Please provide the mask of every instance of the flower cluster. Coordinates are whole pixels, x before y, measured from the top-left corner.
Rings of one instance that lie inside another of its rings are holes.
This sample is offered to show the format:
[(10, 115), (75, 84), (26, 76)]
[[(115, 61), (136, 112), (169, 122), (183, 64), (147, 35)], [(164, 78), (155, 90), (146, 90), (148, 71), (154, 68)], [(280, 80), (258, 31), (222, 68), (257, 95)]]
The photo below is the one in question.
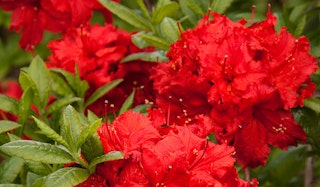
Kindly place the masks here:
[(111, 22), (111, 14), (107, 11), (103, 7), (97, 0), (91, 0), (87, 1), (79, 0), (66, 1), (52, 0), (4, 0), (0, 0), (0, 7), (7, 11), (11, 11), (12, 13), (10, 29), (13, 30), (22, 32), (22, 36), (20, 42), (20, 46), (24, 49), (29, 50), (33, 50), (34, 46), (40, 43), (42, 39), (45, 30), (56, 33), (63, 33), (67, 31), (69, 27), (76, 27), (82, 25), (87, 25), (90, 18), (91, 18), (93, 10), (101, 10), (105, 16), (107, 21)]
[[(143, 187), (156, 186), (230, 186), (249, 187), (258, 186), (259, 182), (255, 179), (245, 181), (239, 177), (235, 164), (239, 164), (245, 169), (265, 165), (272, 146), (286, 150), (289, 146), (306, 142), (306, 135), (302, 127), (295, 120), (291, 110), (303, 106), (303, 100), (312, 96), (316, 86), (310, 79), (310, 75), (316, 71), (317, 65), (315, 58), (309, 54), (310, 46), (308, 39), (303, 36), (296, 38), (283, 27), (278, 33), (275, 29), (276, 19), (269, 9), (265, 20), (248, 26), (245, 20), (234, 22), (224, 15), (213, 12), (203, 16), (196, 26), (180, 33), (180, 39), (171, 43), (170, 48), (167, 52), (168, 62), (150, 63), (145, 59), (122, 60), (135, 54), (159, 52), (156, 46), (144, 44), (140, 46), (133, 41), (134, 34), (113, 25), (111, 13), (96, 0), (71, 0), (67, 1), (51, 0), (0, 0), (0, 7), (12, 13), (10, 29), (23, 33), (19, 44), (21, 48), (31, 51), (42, 39), (44, 31), (61, 33), (61, 38), (50, 41), (47, 46), (51, 53), (46, 62), (36, 59), (33, 65), (23, 70), (19, 79), (22, 89), (15, 83), (8, 82), (5, 86), (0, 85), (0, 93), (16, 99), (12, 102), (5, 95), (4, 98), (20, 117), (0, 110), (0, 119), (7, 119), (21, 122), (21, 136), (26, 125), (32, 124), (47, 137), (38, 142), (33, 141), (25, 142), (26, 147), (39, 146), (42, 154), (49, 153), (48, 157), (32, 160), (32, 156), (23, 157), (23, 151), (12, 151), (14, 140), (0, 147), (1, 152), (33, 161), (43, 167), (42, 163), (56, 164), (51, 170), (57, 170), (62, 176), (67, 173), (78, 172), (80, 177), (72, 178), (70, 184), (80, 187), (93, 186), (139, 186)], [(90, 24), (93, 11), (102, 11), (106, 21), (104, 25)], [(35, 176), (37, 184), (45, 184), (57, 176), (43, 173)], [(81, 81), (88, 83), (83, 97), (76, 94), (76, 88)], [(116, 80), (123, 81), (108, 92), (101, 89)], [(124, 158), (111, 159), (105, 156), (113, 152), (122, 153)], [(72, 92), (59, 97), (55, 90), (69, 88)], [(53, 80), (59, 80), (63, 86), (56, 88), (51, 89), (49, 83)], [(162, 40), (150, 34), (145, 34), (148, 39), (161, 43)], [(8, 130), (20, 129), (20, 124), (14, 123)], [(55, 141), (54, 145), (45, 142), (49, 138)], [(116, 12), (129, 10), (115, 8)], [(153, 27), (152, 31), (157, 33), (159, 28)], [(151, 19), (155, 25), (158, 19)], [(62, 111), (62, 107), (71, 105)], [(141, 28), (148, 27), (141, 23)], [(93, 153), (88, 153), (88, 146)], [(98, 146), (101, 151), (94, 151)], [(59, 157), (52, 162), (54, 156)], [(142, 35), (147, 31), (137, 33)], [(42, 74), (37, 70), (43, 70)]]
[(296, 123), (290, 110), (295, 107), (303, 105), (302, 100), (311, 96), (315, 89), (315, 84), (311, 82), (309, 77), (317, 68), (317, 64), (314, 58), (309, 53), (309, 41), (304, 37), (295, 38), (282, 27), (279, 35), (275, 30), (276, 17), (269, 12), (265, 21), (253, 24), (249, 27), (244, 26), (245, 21), (233, 22), (225, 16), (214, 13), (206, 16), (194, 29), (188, 30), (181, 34), (181, 40), (173, 44), (168, 54), (171, 62), (159, 64), (155, 69), (152, 76), (157, 94), (157, 106), (164, 111), (171, 109), (170, 124), (188, 124), (192, 125), (198, 121), (194, 118), (200, 115), (207, 115), (213, 123), (207, 129), (212, 128), (218, 142), (224, 142), (235, 147), (238, 162), (245, 166), (254, 167), (265, 164), (268, 155), (270, 151), (268, 144), (284, 149), (291, 145), (296, 145), (297, 140), (305, 142), (306, 136), (301, 126)]
[[(105, 153), (116, 150), (120, 150), (125, 154), (125, 159), (111, 162), (107, 162), (98, 167), (97, 174), (104, 178), (106, 184), (110, 186), (209, 186), (257, 186), (257, 182), (255, 179), (251, 182), (245, 182), (238, 178), (232, 155), (234, 151), (232, 147), (225, 145), (217, 145), (204, 138), (200, 138), (192, 133), (186, 126), (177, 126), (169, 131), (167, 135), (161, 136), (154, 126), (156, 124), (164, 120), (161, 115), (156, 117), (148, 117), (139, 113), (128, 111), (117, 118), (111, 125), (105, 124), (99, 128), (98, 133), (104, 148)], [(79, 186), (85, 185), (81, 183)]]

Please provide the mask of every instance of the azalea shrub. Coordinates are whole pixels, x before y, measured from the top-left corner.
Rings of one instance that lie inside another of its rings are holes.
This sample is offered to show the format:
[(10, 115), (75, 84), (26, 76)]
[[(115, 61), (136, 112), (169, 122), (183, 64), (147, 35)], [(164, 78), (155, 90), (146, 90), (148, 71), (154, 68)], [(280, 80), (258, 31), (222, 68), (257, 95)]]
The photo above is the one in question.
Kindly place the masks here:
[(283, 186), (300, 186), (311, 187), (319, 185), (320, 170), (320, 116), (320, 105), (319, 94), (320, 76), (318, 68), (320, 53), (319, 41), (320, 21), (319, 0), (273, 2), (225, 0), (161, 0), (157, 1), (141, 0), (72, 0), (68, 1), (46, 0), (0, 0), (0, 47), (1, 67), (0, 76), (0, 186), (70, 187), (103, 186), (107, 187), (120, 186), (226, 186), (230, 187)]

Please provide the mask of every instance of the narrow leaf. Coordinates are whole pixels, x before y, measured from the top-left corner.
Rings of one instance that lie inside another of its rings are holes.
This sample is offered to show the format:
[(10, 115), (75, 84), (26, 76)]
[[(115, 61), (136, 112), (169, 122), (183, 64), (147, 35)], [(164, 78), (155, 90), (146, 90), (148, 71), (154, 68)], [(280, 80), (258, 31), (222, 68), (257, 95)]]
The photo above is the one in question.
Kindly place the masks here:
[(34, 181), (40, 177), (40, 176), (34, 173), (30, 172), (27, 173), (26, 182), (26, 187), (33, 187), (33, 185)]
[(30, 109), (33, 99), (34, 92), (33, 92), (32, 88), (27, 88), (22, 95), (20, 100), (19, 107), (18, 115), (19, 117), (18, 121), (19, 123), (24, 124), (30, 114)]
[(50, 90), (50, 75), (49, 71), (43, 61), (39, 56), (36, 56), (32, 61), (29, 67), (28, 72), (28, 73), (34, 82), (37, 87), (39, 91), (40, 100), (41, 106), (43, 109), (45, 107), (48, 101)]
[(33, 92), (33, 102), (34, 102), (36, 106), (40, 107), (41, 105), (40, 101), (41, 101), (39, 90), (35, 83), (32, 79), (27, 73), (27, 72), (21, 70), (19, 76), (19, 82), (23, 89), (23, 90), (27, 90), (30, 86), (32, 88)]
[(96, 114), (89, 110), (88, 111), (88, 116), (87, 117), (89, 122), (93, 123), (95, 121), (99, 119), (99, 118)]
[(80, 148), (85, 141), (95, 133), (102, 123), (102, 121), (103, 120), (100, 119), (96, 120), (96, 121), (92, 123), (88, 126), (84, 128), (83, 129), (78, 139), (77, 144), (77, 148)]
[(36, 174), (43, 176), (50, 174), (52, 171), (52, 170), (49, 164), (47, 164), (39, 162), (27, 160), (25, 162), (30, 171), (31, 171)]
[(146, 8), (145, 4), (143, 0), (137, 0), (137, 3), (143, 14), (146, 18), (150, 19), (150, 17), (147, 7)]
[(96, 166), (97, 164), (109, 161), (124, 159), (124, 156), (122, 152), (118, 151), (112, 151), (108, 153), (98, 157), (94, 158), (91, 162), (89, 166), (91, 168)]
[(314, 98), (308, 98), (310, 99), (306, 99), (303, 101), (305, 106), (306, 107), (311, 109), (318, 113), (320, 113), (320, 99)]
[(69, 168), (63, 168), (58, 170), (53, 173), (52, 173), (46, 177), (45, 178), (43, 182), (43, 186), (48, 187), (72, 187), (77, 185), (84, 181), (88, 178), (90, 174), (89, 171), (84, 169), (72, 167), (67, 167)]
[(10, 142), (0, 146), (0, 150), (9, 155), (15, 156), (28, 160), (36, 161), (45, 163), (58, 164), (68, 163), (74, 161), (74, 160), (69, 153), (58, 147), (47, 143), (44, 143), (31, 140), (19, 140), (11, 142)]
[(160, 23), (165, 17), (172, 17), (176, 15), (179, 9), (179, 7), (178, 3), (174, 2), (169, 2), (162, 6), (158, 9), (157, 8), (153, 15), (152, 20), (153, 23), (156, 24)]
[(141, 16), (125, 6), (120, 4), (121, 3), (116, 3), (110, 0), (99, 0), (100, 3), (110, 11), (124, 21), (125, 21), (131, 25), (139, 29), (146, 30), (152, 30), (152, 27), (148, 20)]
[(123, 104), (119, 112), (119, 115), (128, 110), (132, 107), (134, 99), (135, 91), (133, 91), (128, 97)]
[(66, 97), (59, 99), (54, 102), (50, 105), (46, 111), (46, 115), (50, 114), (56, 111), (60, 110), (70, 104), (74, 102), (81, 101), (82, 99), (78, 97)]
[(144, 40), (151, 46), (152, 46), (156, 47), (160, 49), (169, 50), (170, 46), (170, 43), (169, 43), (165, 40), (156, 36), (148, 34), (140, 34), (139, 37)]
[(91, 104), (97, 100), (108, 92), (115, 87), (120, 84), (123, 80), (124, 79), (118, 79), (114, 80), (97, 89), (88, 99), (85, 104), (85, 107), (89, 106)]
[(64, 77), (64, 76), (57, 72), (51, 71), (50, 72), (50, 76), (52, 80), (51, 82), (51, 86), (52, 92), (60, 97), (67, 96), (75, 96), (76, 94), (75, 92), (70, 86), (67, 82), (67, 81)]
[(103, 148), (99, 137), (95, 132), (92, 137), (88, 138), (87, 140), (83, 145), (81, 150), (85, 157), (89, 162), (96, 157), (101, 156), (103, 153)]
[(19, 174), (24, 165), (24, 161), (20, 158), (15, 157), (11, 157), (3, 161), (0, 166), (0, 183), (3, 184), (8, 183), (12, 183), (16, 178)]
[(178, 23), (174, 20), (171, 18), (165, 17), (161, 23), (160, 24), (160, 29), (161, 35), (162, 35), (166, 38), (168, 42), (173, 43), (180, 39), (180, 32), (178, 27)]
[(19, 101), (16, 99), (15, 99), (3, 94), (0, 94), (0, 110), (2, 110), (13, 114), (17, 114), (18, 113), (18, 109)]
[(140, 60), (150, 62), (164, 62), (168, 61), (168, 59), (164, 51), (156, 51), (152, 52), (144, 52), (134, 53), (127, 56), (120, 61), (123, 63), (128, 62), (136, 60)]
[(195, 4), (197, 3), (193, 0), (185, 0), (185, 1), (187, 5), (191, 10), (197, 14), (201, 15), (204, 14), (204, 13), (198, 4)]
[(0, 133), (2, 133), (15, 129), (19, 127), (21, 127), (21, 125), (15, 122), (7, 120), (0, 120)]
[(198, 18), (196, 14), (188, 7), (186, 0), (179, 0), (179, 4), (182, 11), (187, 17), (189, 21), (193, 24), (196, 24), (198, 20)]
[(68, 106), (67, 106), (63, 112), (63, 122), (61, 125), (61, 135), (67, 142), (70, 146), (71, 150), (72, 148), (74, 152), (77, 152), (77, 140), (82, 130), (82, 124), (80, 120), (80, 114), (70, 105)]
[(43, 133), (44, 134), (48, 137), (55, 141), (56, 141), (61, 144), (65, 146), (65, 147), (69, 147), (68, 143), (64, 140), (64, 138), (51, 128), (45, 123), (42, 121), (34, 117), (33, 118), (36, 123), (36, 125), (40, 128)]
[(227, 10), (228, 7), (230, 7), (234, 0), (214, 0), (211, 5), (211, 9), (215, 12), (222, 14), (223, 13)]

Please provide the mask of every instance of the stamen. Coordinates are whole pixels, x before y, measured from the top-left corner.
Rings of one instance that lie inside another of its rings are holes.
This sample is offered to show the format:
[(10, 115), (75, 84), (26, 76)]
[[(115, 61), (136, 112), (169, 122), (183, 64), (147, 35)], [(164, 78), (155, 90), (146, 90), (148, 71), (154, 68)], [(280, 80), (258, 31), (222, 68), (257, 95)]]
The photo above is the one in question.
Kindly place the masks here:
[(252, 9), (251, 22), (250, 24), (252, 25), (254, 22), (254, 15), (256, 6), (254, 5), (252, 5)]

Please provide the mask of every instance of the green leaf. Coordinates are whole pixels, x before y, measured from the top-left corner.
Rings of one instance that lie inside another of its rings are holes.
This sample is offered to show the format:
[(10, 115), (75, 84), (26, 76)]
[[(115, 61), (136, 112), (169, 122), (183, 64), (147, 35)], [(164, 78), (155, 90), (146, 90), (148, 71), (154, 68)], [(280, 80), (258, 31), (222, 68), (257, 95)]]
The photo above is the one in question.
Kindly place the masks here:
[(179, 7), (178, 3), (174, 2), (168, 2), (159, 7), (153, 12), (152, 21), (155, 25), (156, 24), (160, 23), (163, 19), (165, 17), (172, 17), (176, 15), (179, 9)]
[(204, 14), (204, 13), (199, 5), (193, 0), (185, 0), (186, 5), (195, 13), (200, 15)]
[(83, 129), (78, 139), (77, 144), (77, 148), (80, 148), (86, 140), (94, 134), (101, 125), (103, 120), (99, 119), (95, 121), (88, 126), (84, 128)]
[(127, 56), (120, 61), (123, 63), (128, 62), (136, 60), (140, 60), (150, 62), (164, 62), (168, 61), (168, 58), (166, 56), (164, 51), (155, 51), (153, 52), (144, 52), (134, 53)]
[(140, 32), (139, 37), (145, 41), (151, 46), (153, 46), (160, 49), (169, 50), (170, 46), (170, 43), (163, 39), (156, 36), (149, 34), (145, 34), (141, 33)]
[(52, 78), (51, 84), (51, 88), (53, 93), (59, 97), (68, 96), (75, 96), (77, 93), (74, 91), (72, 89), (67, 82), (67, 81), (64, 77), (64, 76), (57, 72), (51, 71), (50, 70), (51, 76), (51, 80)]
[(35, 104), (35, 105), (39, 107), (41, 105), (40, 102), (41, 99), (40, 98), (39, 90), (35, 83), (29, 75), (25, 71), (21, 70), (19, 76), (19, 82), (24, 91), (31, 87), (33, 91), (33, 101)]
[(135, 91), (133, 91), (128, 97), (123, 104), (120, 110), (119, 111), (119, 115), (128, 110), (132, 107), (134, 99)]
[(100, 3), (110, 11), (124, 21), (125, 21), (131, 25), (139, 29), (146, 30), (152, 30), (152, 27), (148, 20), (141, 16), (125, 6), (120, 4), (121, 3), (116, 3), (110, 0), (99, 0)]
[(28, 160), (36, 161), (46, 163), (57, 164), (64, 163), (68, 163), (74, 161), (74, 160), (69, 153), (59, 147), (46, 143), (39, 142), (31, 140), (15, 140), (17, 141), (9, 142), (7, 143), (1, 146), (0, 145), (0, 150), (9, 155), (15, 156)]
[(87, 139), (87, 140), (83, 145), (81, 150), (85, 157), (89, 162), (96, 157), (101, 156), (103, 153), (103, 149), (99, 136), (95, 133), (94, 135)]
[(88, 178), (90, 174), (89, 171), (84, 169), (72, 167), (67, 167), (69, 168), (63, 168), (56, 171), (45, 177), (43, 184), (44, 187), (71, 187), (75, 186), (80, 183), (84, 181)]
[(49, 71), (46, 66), (42, 59), (38, 56), (36, 56), (32, 61), (29, 67), (28, 72), (28, 73), (34, 82), (37, 87), (39, 91), (40, 100), (41, 108), (44, 108), (46, 105), (47, 104), (50, 92), (50, 75)]
[(88, 90), (89, 86), (86, 80), (81, 80), (79, 75), (77, 74), (75, 75), (67, 71), (65, 71), (61, 69), (56, 68), (52, 68), (51, 71), (54, 72), (61, 74), (66, 80), (68, 84), (74, 93), (78, 96), (82, 98), (86, 97), (85, 96), (86, 91)]
[(14, 135), (15, 134), (8, 133), (8, 136), (10, 141), (21, 140), (21, 137)]
[(40, 177), (40, 176), (34, 173), (30, 172), (27, 173), (26, 182), (26, 187), (33, 187), (33, 185), (34, 181)]
[(46, 136), (59, 143), (63, 145), (68, 148), (69, 147), (68, 143), (64, 140), (64, 138), (57, 133), (45, 123), (42, 121), (38, 119), (33, 116), (33, 118), (36, 123), (36, 124)]
[(149, 46), (149, 44), (139, 36), (146, 33), (147, 32), (141, 31), (139, 32), (138, 32), (134, 34), (132, 34), (131, 40), (135, 45), (141, 49), (142, 49)]
[(74, 102), (81, 101), (82, 99), (78, 97), (65, 97), (60, 99), (59, 99), (54, 102), (50, 105), (46, 111), (45, 115), (46, 114), (47, 115), (59, 110), (60, 110), (70, 104)]
[(2, 110), (13, 114), (17, 114), (18, 112), (19, 101), (16, 99), (15, 99), (3, 94), (0, 94), (0, 110)]
[(180, 32), (178, 27), (178, 23), (174, 20), (171, 18), (165, 17), (161, 23), (160, 24), (160, 29), (161, 35), (163, 35), (166, 40), (171, 43), (173, 43), (180, 39)]
[(294, 32), (295, 37), (296, 36), (300, 36), (302, 33), (305, 27), (306, 23), (306, 15), (305, 15), (301, 17), (297, 22), (296, 28)]
[(196, 14), (188, 7), (186, 0), (179, 0), (179, 4), (182, 11), (187, 17), (192, 24), (196, 24), (198, 22), (198, 18)]
[(23, 185), (19, 184), (0, 184), (0, 187), (25, 187)]
[(85, 104), (85, 107), (89, 106), (91, 104), (97, 100), (108, 92), (115, 87), (120, 84), (123, 80), (124, 79), (118, 79), (114, 80), (97, 89), (88, 99)]
[(15, 122), (7, 120), (0, 120), (0, 133), (4, 133), (5, 132), (10, 131), (19, 127), (21, 127), (21, 125)]
[(3, 161), (0, 166), (0, 183), (3, 184), (10, 183), (14, 182), (14, 181), (19, 174), (24, 165), (24, 160), (21, 159), (16, 157), (12, 157)]
[(33, 98), (33, 91), (30, 87), (26, 89), (22, 95), (20, 100), (19, 107), (18, 115), (19, 117), (18, 122), (22, 124), (24, 124), (30, 114), (30, 108), (32, 104)]
[(137, 106), (136, 106), (133, 108), (132, 109), (133, 112), (146, 113), (147, 113), (147, 108), (151, 108), (153, 106), (150, 104), (142, 104)]
[(310, 99), (306, 99), (302, 102), (304, 102), (305, 107), (307, 107), (313, 110), (318, 113), (320, 113), (320, 99), (314, 98), (308, 98)]
[(63, 122), (61, 126), (61, 136), (66, 140), (70, 147), (70, 148), (73, 152), (77, 152), (77, 142), (78, 138), (81, 133), (82, 129), (82, 124), (80, 120), (80, 116), (78, 112), (70, 105), (68, 106), (67, 106), (63, 112)]
[(146, 6), (145, 5), (144, 1), (142, 0), (137, 0), (137, 3), (142, 12), (144, 16), (150, 20), (151, 17), (150, 16)]
[(49, 164), (47, 164), (39, 162), (27, 160), (25, 162), (30, 171), (31, 171), (36, 174), (43, 176), (48, 175), (48, 174), (52, 173), (52, 169)]
[(88, 112), (88, 120), (91, 124), (92, 123), (100, 118), (96, 115), (96, 114), (89, 110), (88, 110), (87, 114)]
[(124, 156), (122, 152), (118, 151), (112, 151), (108, 153), (98, 157), (94, 158), (89, 165), (90, 168), (92, 168), (96, 166), (97, 164), (109, 161), (124, 159)]
[(230, 7), (234, 0), (214, 0), (211, 5), (211, 9), (215, 12), (222, 14), (223, 13), (227, 10), (228, 7)]

